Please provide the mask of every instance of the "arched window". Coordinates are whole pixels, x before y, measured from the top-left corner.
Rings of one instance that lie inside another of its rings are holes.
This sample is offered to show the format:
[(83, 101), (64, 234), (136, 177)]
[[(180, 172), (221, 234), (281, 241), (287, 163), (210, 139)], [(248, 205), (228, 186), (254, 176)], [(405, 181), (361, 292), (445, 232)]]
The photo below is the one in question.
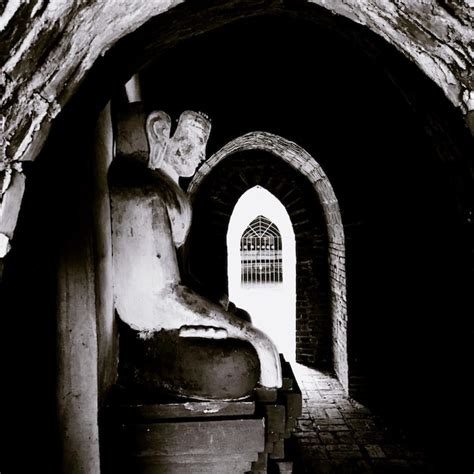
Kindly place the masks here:
[(260, 215), (252, 221), (241, 236), (240, 245), (241, 267), (241, 285), (268, 284), (280, 283), (283, 281), (282, 268), (282, 245), (280, 232), (277, 226), (264, 216)]

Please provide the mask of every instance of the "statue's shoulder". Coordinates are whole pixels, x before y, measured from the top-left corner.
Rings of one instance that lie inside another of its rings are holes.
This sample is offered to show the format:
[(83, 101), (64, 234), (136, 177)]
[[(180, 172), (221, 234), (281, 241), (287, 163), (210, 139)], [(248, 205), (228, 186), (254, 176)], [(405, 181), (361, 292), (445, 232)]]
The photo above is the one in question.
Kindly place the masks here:
[(123, 200), (132, 196), (141, 197), (152, 196), (162, 202), (169, 210), (180, 212), (185, 205), (188, 199), (185, 194), (168, 176), (159, 170), (151, 170), (144, 161), (139, 159), (127, 156), (127, 157), (116, 157), (109, 168), (108, 175), (109, 187), (113, 195), (121, 195)]

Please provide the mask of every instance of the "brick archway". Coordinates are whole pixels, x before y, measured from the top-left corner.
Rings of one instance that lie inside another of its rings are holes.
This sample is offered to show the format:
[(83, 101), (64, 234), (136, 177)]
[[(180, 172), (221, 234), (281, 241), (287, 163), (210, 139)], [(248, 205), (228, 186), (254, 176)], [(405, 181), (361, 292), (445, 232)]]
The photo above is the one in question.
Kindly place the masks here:
[(347, 325), (346, 288), (345, 279), (345, 253), (344, 232), (340, 210), (336, 196), (327, 176), (314, 158), (305, 150), (295, 143), (273, 134), (265, 132), (257, 131), (248, 133), (229, 142), (206, 161), (194, 176), (188, 188), (189, 193), (193, 199), (202, 183), (212, 170), (227, 157), (242, 151), (257, 150), (268, 152), (276, 156), (302, 174), (311, 184), (318, 197), (322, 207), (327, 229), (328, 241), (329, 279), (332, 328), (332, 346), (334, 369), (343, 386), (348, 390)]

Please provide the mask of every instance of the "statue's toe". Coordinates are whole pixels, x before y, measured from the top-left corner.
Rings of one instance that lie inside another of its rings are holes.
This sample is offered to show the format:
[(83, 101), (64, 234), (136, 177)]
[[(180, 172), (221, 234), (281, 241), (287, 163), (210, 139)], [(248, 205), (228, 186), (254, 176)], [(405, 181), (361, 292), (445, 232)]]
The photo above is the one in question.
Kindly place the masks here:
[(179, 333), (179, 337), (198, 337), (212, 339), (224, 339), (228, 337), (227, 330), (223, 328), (211, 326), (185, 326), (180, 326)]

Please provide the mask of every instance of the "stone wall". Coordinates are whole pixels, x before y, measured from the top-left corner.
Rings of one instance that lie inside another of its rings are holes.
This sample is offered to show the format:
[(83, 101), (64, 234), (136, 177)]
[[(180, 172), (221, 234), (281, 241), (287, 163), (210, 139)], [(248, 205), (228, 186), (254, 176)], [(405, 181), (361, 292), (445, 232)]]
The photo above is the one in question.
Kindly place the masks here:
[[(22, 344), (17, 346), (20, 355), (10, 361), (14, 400), (8, 406), (35, 406), (35, 417), (39, 433), (31, 456), (21, 460), (22, 469), (28, 471), (39, 465), (49, 472), (100, 472), (97, 417), (99, 406), (116, 376), (116, 341), (112, 295), (109, 203), (106, 176), (112, 150), (111, 124), (108, 107), (98, 116), (92, 107), (81, 109), (77, 104), (63, 116), (63, 122), (55, 127), (40, 157), (25, 170), (30, 183), (19, 218), (19, 232), (15, 235), (13, 251), (7, 256), (2, 295), (2, 314), (16, 324), (16, 330), (6, 327), (5, 336), (11, 337), (23, 325), (28, 328)], [(2, 429), (10, 433), (12, 445), (2, 455), (4, 463), (18, 469), (23, 453), (19, 453), (21, 436), (14, 433), (31, 422), (31, 411), (6, 417)]]

